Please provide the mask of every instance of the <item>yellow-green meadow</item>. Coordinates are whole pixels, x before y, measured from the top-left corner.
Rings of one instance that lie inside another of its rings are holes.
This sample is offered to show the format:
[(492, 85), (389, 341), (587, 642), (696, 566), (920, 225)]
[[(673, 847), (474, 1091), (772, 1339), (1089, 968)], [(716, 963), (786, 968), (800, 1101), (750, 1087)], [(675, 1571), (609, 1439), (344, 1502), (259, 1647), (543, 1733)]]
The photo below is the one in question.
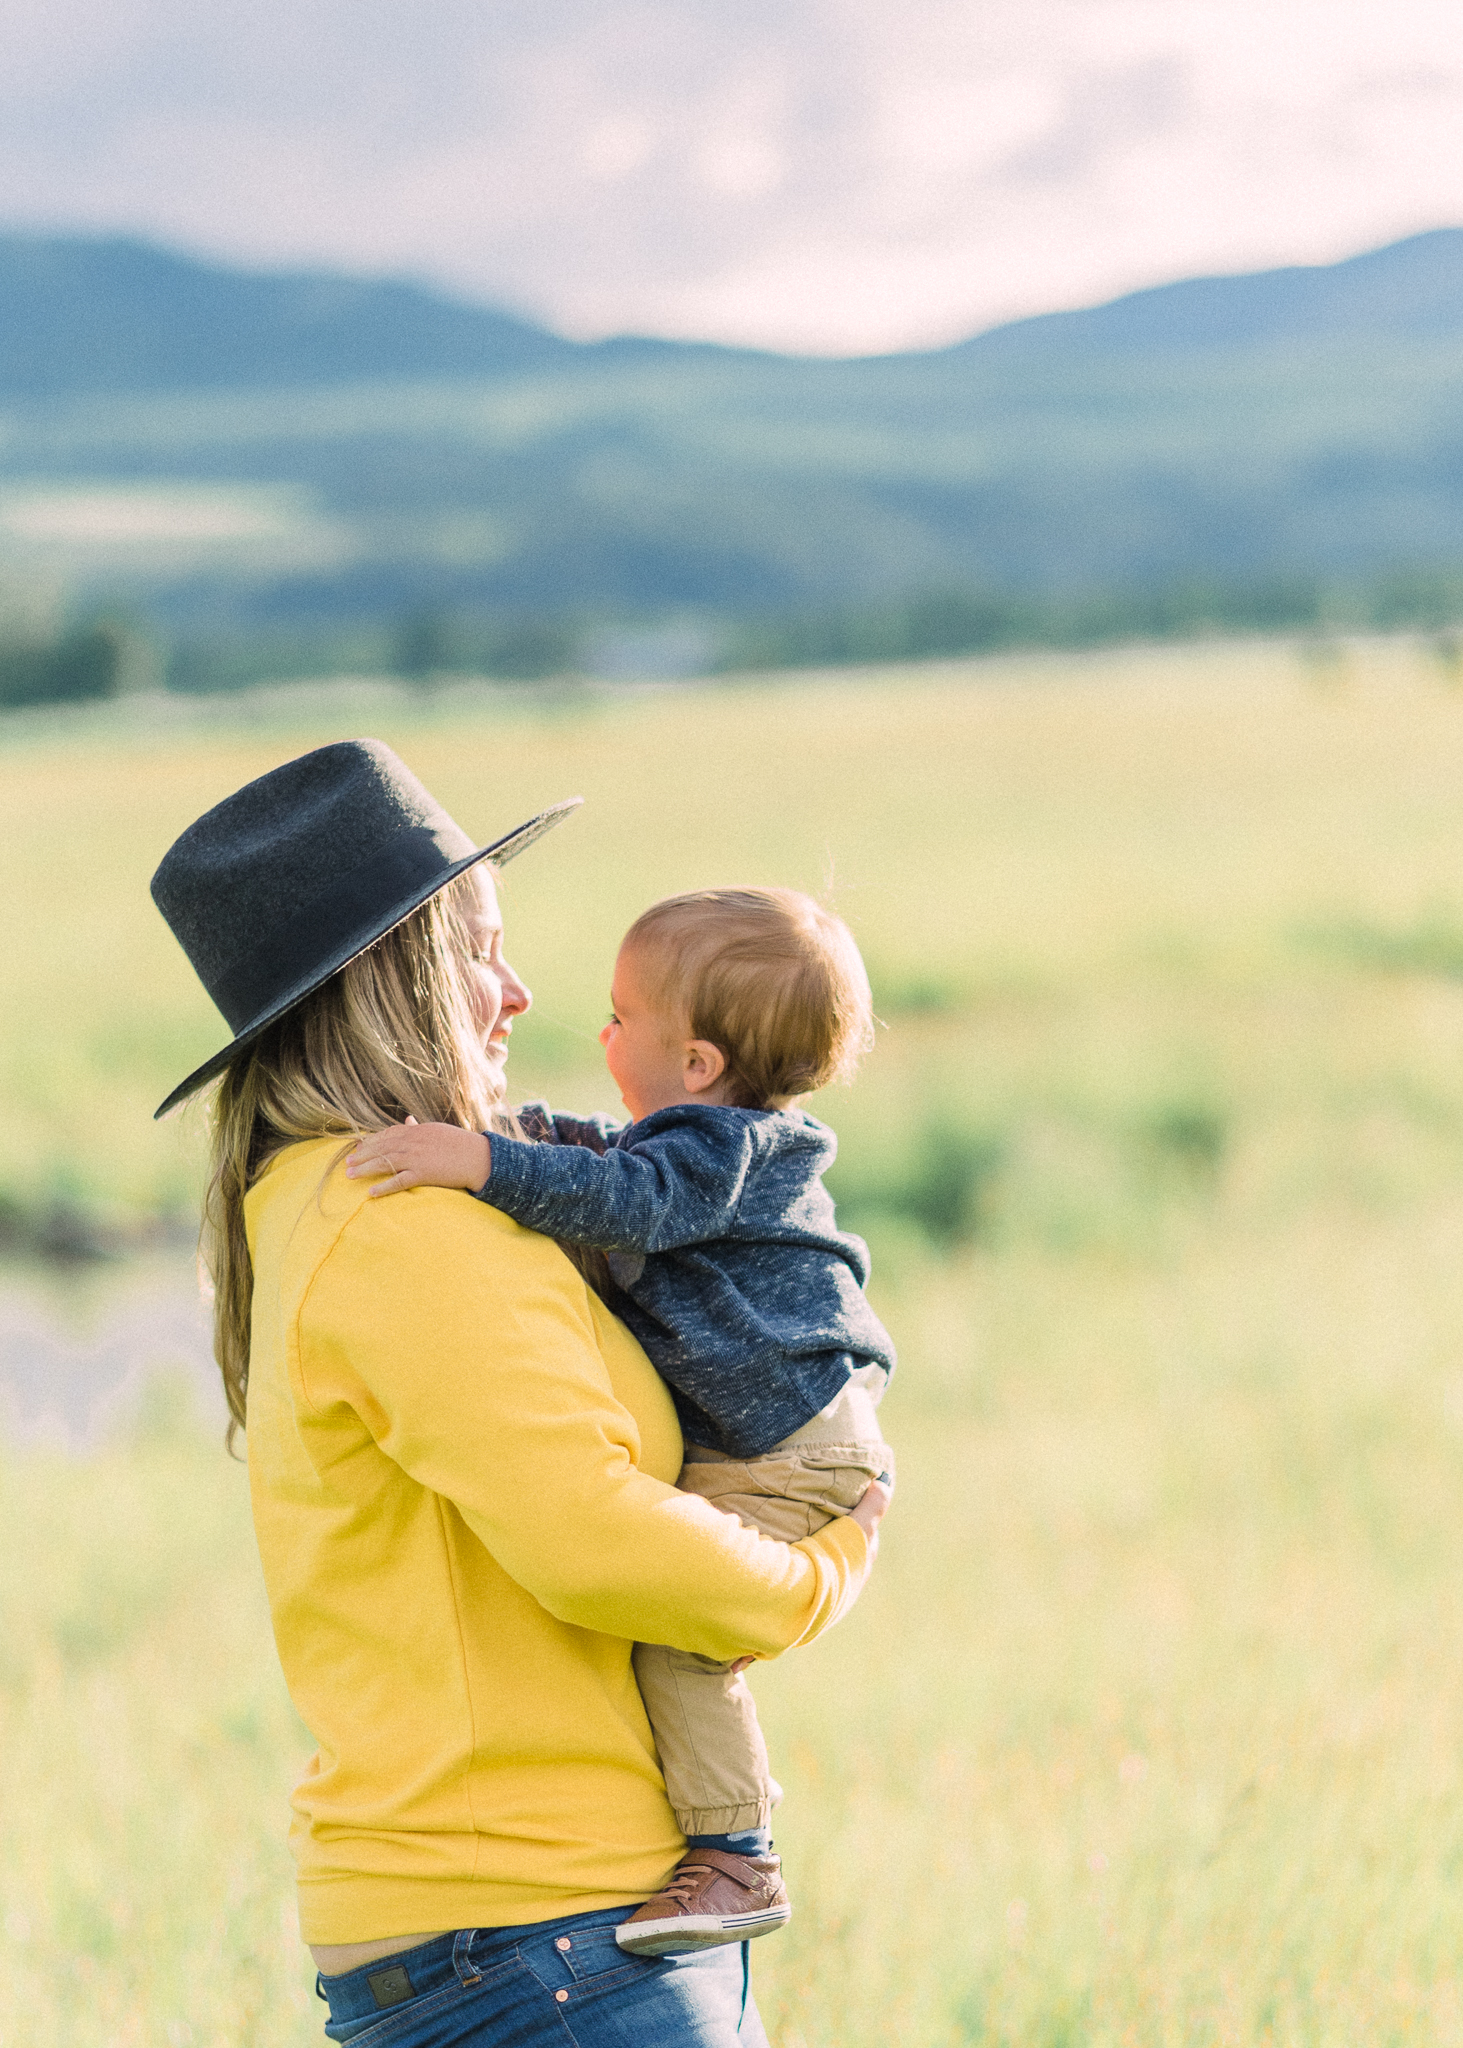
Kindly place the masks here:
[[(859, 1083), (814, 1105), (842, 1134), (835, 1192), (875, 1247), (877, 1299), (903, 1353), (887, 1412), (902, 1477), (875, 1581), (849, 1624), (756, 1680), (786, 1797), (777, 1828), (795, 1895), (792, 1927), (755, 1948), (757, 1990), (775, 2048), (1167, 2048), (1463, 2042), (1455, 1873), (1463, 1860), (1463, 810), (1463, 694), (1425, 646), (1396, 641), (1314, 650), (1255, 645), (1032, 659), (627, 694), (321, 692), (175, 714), (130, 705), (0, 732), (8, 942), (0, 959), (0, 1191), (17, 1210), (61, 1197), (111, 1217), (185, 1210), (197, 1187), (202, 1121), (153, 1126), (150, 1108), (223, 1034), (145, 894), (150, 867), (181, 825), (247, 777), (320, 740), (366, 730), (391, 741), (472, 832), (503, 830), (555, 797), (582, 792), (586, 811), (505, 875), (510, 951), (538, 998), (514, 1042), (515, 1091), (613, 1109), (594, 1045), (619, 931), (656, 894), (729, 878), (787, 882), (832, 895), (866, 950), (884, 1028)], [(286, 1790), (310, 1746), (280, 1687), (251, 1546), (242, 1473), (161, 1384), (127, 1428), (85, 1458), (14, 1445), (0, 1478), (0, 2048), (304, 2048), (324, 2019), (290, 1924)]]

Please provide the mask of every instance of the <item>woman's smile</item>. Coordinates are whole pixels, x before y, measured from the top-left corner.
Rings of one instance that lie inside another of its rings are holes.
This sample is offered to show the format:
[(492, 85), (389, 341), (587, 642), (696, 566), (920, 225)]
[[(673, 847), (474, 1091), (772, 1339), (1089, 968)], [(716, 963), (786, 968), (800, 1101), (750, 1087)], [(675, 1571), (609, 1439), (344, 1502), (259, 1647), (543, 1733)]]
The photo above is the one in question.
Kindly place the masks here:
[(506, 1061), (514, 1017), (528, 1011), (533, 997), (503, 955), (503, 926), (492, 878), (483, 866), (475, 870), (476, 900), (465, 914), (472, 951), (469, 966), (473, 1014), (487, 1056), (500, 1066)]

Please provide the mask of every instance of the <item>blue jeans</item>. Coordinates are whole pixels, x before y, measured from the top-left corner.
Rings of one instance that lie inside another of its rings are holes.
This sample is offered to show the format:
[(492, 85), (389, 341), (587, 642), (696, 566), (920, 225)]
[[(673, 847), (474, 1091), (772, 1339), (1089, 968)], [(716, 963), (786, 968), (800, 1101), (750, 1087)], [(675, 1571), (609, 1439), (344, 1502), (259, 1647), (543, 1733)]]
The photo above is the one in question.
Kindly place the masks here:
[(352, 1972), (317, 1980), (331, 2010), (326, 2035), (357, 2048), (769, 2048), (751, 1993), (747, 1945), (727, 1946), (677, 1958), (639, 1959), (617, 1948), (614, 1932), (627, 1910), (615, 1908), (514, 1928), (466, 1930), (441, 1936)]

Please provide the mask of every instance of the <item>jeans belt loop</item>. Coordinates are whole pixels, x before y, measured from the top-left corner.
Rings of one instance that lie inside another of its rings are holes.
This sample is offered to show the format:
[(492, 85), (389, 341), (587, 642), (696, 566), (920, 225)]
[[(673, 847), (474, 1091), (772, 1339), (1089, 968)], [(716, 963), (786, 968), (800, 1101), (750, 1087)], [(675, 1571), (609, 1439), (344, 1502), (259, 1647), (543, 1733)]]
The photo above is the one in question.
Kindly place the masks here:
[(455, 1935), (452, 1960), (461, 1988), (470, 1988), (482, 1982), (481, 1974), (473, 1963), (470, 1952), (478, 1929), (459, 1930)]

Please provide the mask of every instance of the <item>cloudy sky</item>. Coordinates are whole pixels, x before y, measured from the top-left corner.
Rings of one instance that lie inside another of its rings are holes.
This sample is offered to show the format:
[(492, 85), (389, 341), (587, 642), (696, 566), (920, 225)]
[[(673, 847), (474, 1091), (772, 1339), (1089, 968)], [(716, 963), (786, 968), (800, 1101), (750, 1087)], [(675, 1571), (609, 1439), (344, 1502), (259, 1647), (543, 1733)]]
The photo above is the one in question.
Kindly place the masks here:
[(0, 223), (51, 228), (122, 228), (230, 259), (418, 275), (522, 309), (578, 335), (634, 330), (819, 351), (858, 351), (946, 341), (1025, 312), (1081, 304), (1180, 275), (1334, 259), (1419, 229), (1463, 222), (1463, 13), (1456, 0), (209, 0), (6, 0), (0, 23)]

